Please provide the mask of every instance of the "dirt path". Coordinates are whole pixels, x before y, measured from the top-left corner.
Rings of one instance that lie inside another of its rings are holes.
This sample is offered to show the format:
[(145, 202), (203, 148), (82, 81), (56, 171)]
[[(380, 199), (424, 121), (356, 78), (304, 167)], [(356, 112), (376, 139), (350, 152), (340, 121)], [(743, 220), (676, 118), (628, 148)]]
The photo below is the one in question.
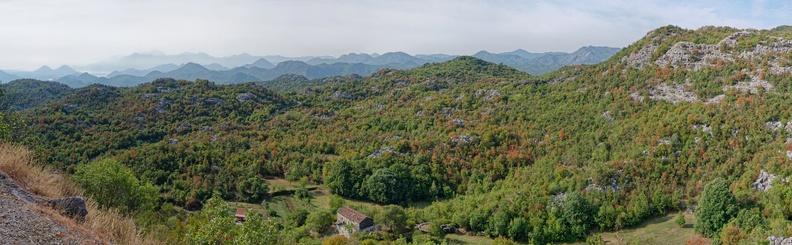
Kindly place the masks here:
[(297, 210), (296, 209), (296, 208), (294, 204), (291, 199), (291, 197), (285, 197), (285, 199), (289, 208), (292, 212)]

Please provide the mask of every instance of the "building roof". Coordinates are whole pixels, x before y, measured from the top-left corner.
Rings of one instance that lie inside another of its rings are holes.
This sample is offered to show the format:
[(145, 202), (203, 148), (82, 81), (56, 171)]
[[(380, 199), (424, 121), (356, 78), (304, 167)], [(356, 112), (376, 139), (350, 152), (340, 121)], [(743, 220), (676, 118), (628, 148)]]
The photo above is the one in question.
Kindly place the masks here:
[(356, 223), (360, 223), (365, 219), (370, 217), (358, 212), (357, 211), (345, 206), (343, 206), (337, 210), (337, 214), (345, 217), (351, 221)]
[(246, 215), (246, 211), (244, 209), (238, 208), (237, 207), (234, 217), (245, 217)]

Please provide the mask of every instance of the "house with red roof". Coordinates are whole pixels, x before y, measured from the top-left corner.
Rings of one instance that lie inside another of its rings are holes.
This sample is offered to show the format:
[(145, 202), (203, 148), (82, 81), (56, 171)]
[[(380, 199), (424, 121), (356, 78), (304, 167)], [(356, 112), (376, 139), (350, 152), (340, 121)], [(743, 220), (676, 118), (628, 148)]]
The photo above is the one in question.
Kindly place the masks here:
[(335, 224), (339, 234), (343, 235), (348, 238), (352, 235), (361, 232), (369, 232), (374, 230), (375, 228), (374, 222), (372, 218), (361, 213), (355, 210), (345, 206), (343, 206), (337, 210), (337, 220)]

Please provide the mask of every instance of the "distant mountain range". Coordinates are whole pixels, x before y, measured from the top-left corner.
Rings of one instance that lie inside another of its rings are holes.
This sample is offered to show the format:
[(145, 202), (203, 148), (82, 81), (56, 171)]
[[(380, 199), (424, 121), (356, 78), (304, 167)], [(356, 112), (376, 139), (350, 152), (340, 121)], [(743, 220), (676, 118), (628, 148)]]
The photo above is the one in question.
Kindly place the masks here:
[[(321, 56), (299, 57), (269, 56), (255, 56), (244, 54), (225, 57), (214, 57), (204, 53), (187, 53), (176, 55), (167, 55), (159, 53), (142, 54), (138, 53), (116, 59), (78, 67), (77, 70), (65, 65), (55, 69), (44, 66), (34, 71), (0, 71), (0, 80), (5, 82), (26, 78), (57, 81), (75, 88), (97, 83), (114, 86), (134, 86), (163, 77), (188, 80), (205, 79), (222, 84), (226, 84), (255, 81), (269, 81), (286, 74), (300, 75), (308, 79), (354, 74), (367, 75), (384, 68), (403, 69), (415, 68), (424, 64), (448, 61), (458, 56), (443, 54), (419, 55), (414, 56), (403, 52), (390, 52), (383, 54), (347, 54), (339, 57)], [(511, 52), (495, 53), (480, 51), (473, 56), (489, 62), (504, 64), (533, 75), (540, 75), (568, 65), (595, 64), (608, 59), (621, 48), (586, 46), (572, 53), (556, 52), (533, 53), (520, 49)]]

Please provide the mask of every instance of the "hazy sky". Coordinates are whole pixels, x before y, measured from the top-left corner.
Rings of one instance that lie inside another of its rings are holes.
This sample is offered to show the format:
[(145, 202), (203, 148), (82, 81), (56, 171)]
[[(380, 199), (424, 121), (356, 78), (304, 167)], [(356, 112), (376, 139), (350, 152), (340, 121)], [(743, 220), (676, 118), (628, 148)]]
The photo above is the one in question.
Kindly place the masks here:
[(392, 51), (402, 51), (412, 54), (440, 53), (455, 54), (472, 54), (480, 50), (503, 52), (521, 48), (532, 52), (555, 51), (571, 52), (584, 45), (623, 47), (644, 36), (647, 31), (670, 24), (692, 29), (707, 25), (725, 25), (743, 28), (769, 29), (782, 24), (792, 24), (792, 0), (772, 1), (713, 1), (627, 0), (597, 1), (592, 0), (524, 1), (490, 0), (486, 1), (444, 0), (431, 1), (391, 0), (372, 1), (358, 0), (225, 0), (219, 1), (195, 0), (0, 0), (0, 69), (34, 69), (40, 66), (82, 65), (138, 52), (160, 51), (169, 54), (188, 52), (205, 52), (214, 56), (225, 56), (242, 53), (257, 55), (279, 54), (289, 56), (330, 55), (336, 56), (352, 52), (381, 53)]

